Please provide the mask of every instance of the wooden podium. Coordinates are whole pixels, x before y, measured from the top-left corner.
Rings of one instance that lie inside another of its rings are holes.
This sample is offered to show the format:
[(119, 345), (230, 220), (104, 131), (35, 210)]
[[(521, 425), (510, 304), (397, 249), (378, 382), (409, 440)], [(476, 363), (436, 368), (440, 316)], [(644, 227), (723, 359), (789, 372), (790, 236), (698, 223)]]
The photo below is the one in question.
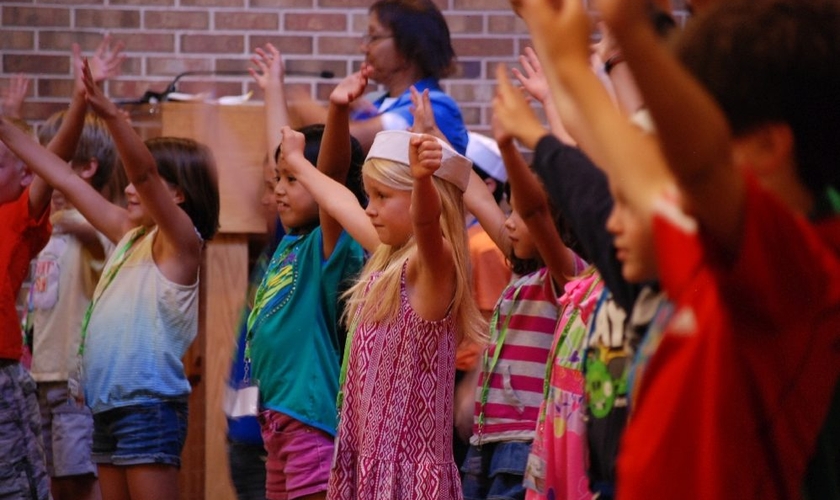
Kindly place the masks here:
[(248, 242), (253, 235), (266, 232), (265, 221), (260, 205), (263, 187), (262, 164), (266, 149), (264, 109), (260, 103), (229, 106), (200, 103), (163, 103), (160, 110), (161, 135), (191, 138), (208, 145), (214, 154), (218, 169), (221, 200), (220, 232), (207, 244), (201, 278), (199, 334), (183, 361), (193, 387), (190, 403), (188, 438), (182, 457), (180, 496), (182, 500), (234, 500), (226, 451), (226, 420), (222, 408), (222, 397), (230, 368), (239, 319), (248, 284)]

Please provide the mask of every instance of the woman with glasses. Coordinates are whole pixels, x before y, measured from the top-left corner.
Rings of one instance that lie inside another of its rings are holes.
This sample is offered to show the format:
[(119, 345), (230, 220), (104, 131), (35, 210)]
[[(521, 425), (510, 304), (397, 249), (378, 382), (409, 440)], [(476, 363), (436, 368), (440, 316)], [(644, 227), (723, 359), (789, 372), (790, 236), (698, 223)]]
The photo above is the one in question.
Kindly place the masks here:
[[(458, 104), (441, 89), (439, 80), (452, 74), (455, 69), (455, 54), (451, 42), (449, 29), (441, 12), (431, 0), (378, 0), (370, 7), (367, 32), (362, 38), (360, 48), (364, 55), (370, 78), (382, 87), (381, 91), (368, 94), (363, 105), (355, 107), (350, 116), (350, 130), (367, 151), (377, 133), (382, 130), (407, 129), (414, 123), (411, 111), (411, 86), (420, 92), (428, 90), (437, 125), (455, 149), (463, 155), (467, 144), (467, 133)], [(289, 103), (291, 114), (302, 124), (326, 122), (326, 109), (308, 96), (292, 96)]]

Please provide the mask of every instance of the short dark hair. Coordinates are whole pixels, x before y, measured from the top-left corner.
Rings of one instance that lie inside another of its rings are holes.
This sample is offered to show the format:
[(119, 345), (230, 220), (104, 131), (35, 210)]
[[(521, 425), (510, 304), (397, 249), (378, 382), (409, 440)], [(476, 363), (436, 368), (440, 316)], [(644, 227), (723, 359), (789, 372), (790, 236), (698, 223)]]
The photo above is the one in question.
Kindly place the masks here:
[[(365, 155), (360, 143), (355, 137), (351, 136), (351, 163), (348, 170), (345, 186), (353, 192), (359, 202), (363, 207), (366, 203), (366, 196), (363, 187), (361, 170), (365, 159)], [(317, 163), (321, 146), (325, 125), (321, 124), (312, 124), (300, 128), (296, 130), (304, 135), (304, 157), (313, 165), (317, 165)], [(275, 163), (279, 160), (281, 152), (281, 145), (278, 145), (274, 153), (274, 159)]]
[(424, 77), (444, 78), (454, 73), (456, 56), (452, 46), (449, 28), (443, 15), (436, 5), (430, 0), (378, 0), (370, 7), (369, 12), (376, 15), (380, 23), (391, 30), (398, 52), (409, 61), (418, 65)]
[(761, 126), (774, 123), (784, 123), (791, 127), (795, 143), (795, 159), (799, 177), (814, 195), (820, 195), (829, 186), (840, 186), (840, 127), (840, 3), (836, 0), (728, 0), (717, 5), (691, 22), (677, 44), (678, 56), (688, 69), (710, 92), (722, 108), (736, 137), (745, 135)]
[(192, 139), (171, 137), (161, 137), (147, 140), (145, 143), (155, 159), (159, 174), (166, 181), (182, 191), (185, 200), (179, 205), (189, 216), (198, 232), (204, 240), (209, 240), (215, 235), (219, 226), (220, 200), (218, 174), (213, 154), (207, 146)]
[(488, 179), (492, 180), (496, 183), (496, 187), (492, 192), (493, 197), (497, 204), (501, 203), (502, 200), (505, 195), (507, 183), (496, 178), (487, 173), (485, 170), (478, 165), (474, 163), (473, 165), (473, 169), (480, 178), (484, 181)]

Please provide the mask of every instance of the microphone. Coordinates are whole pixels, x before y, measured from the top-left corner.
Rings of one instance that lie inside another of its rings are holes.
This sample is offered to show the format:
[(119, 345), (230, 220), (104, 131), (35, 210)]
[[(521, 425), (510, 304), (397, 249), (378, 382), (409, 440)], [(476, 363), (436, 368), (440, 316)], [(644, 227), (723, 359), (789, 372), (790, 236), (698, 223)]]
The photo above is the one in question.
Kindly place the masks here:
[[(156, 92), (148, 89), (139, 99), (118, 102), (118, 104), (144, 104), (166, 102), (170, 93), (177, 92), (177, 84), (183, 77), (198, 76), (249, 76), (250, 72), (247, 70), (198, 70), (194, 71), (187, 71), (177, 74), (162, 92)], [(286, 76), (303, 76), (316, 77), (326, 79), (330, 79), (335, 76), (334, 72), (327, 70), (318, 71), (292, 70), (288, 70), (284, 72)]]

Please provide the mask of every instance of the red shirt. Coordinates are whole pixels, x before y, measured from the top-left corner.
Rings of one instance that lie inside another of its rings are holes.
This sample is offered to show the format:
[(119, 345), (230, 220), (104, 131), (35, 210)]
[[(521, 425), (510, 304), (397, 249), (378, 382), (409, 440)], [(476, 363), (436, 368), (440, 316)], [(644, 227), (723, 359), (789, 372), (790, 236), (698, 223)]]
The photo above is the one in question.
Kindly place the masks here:
[(29, 211), (29, 189), (26, 189), (16, 201), (0, 205), (0, 270), (0, 333), (0, 359), (19, 360), (22, 352), (22, 337), (19, 318), (15, 307), (17, 295), (24, 279), (28, 275), (30, 261), (48, 242), (51, 230), (49, 222), (49, 210), (45, 210), (43, 215), (37, 220), (31, 218)]
[(623, 500), (681, 498), (731, 499), (799, 498), (806, 469), (840, 374), (840, 216), (815, 225), (796, 215), (750, 180), (748, 184), (743, 245), (734, 263), (723, 265), (713, 263), (696, 231), (682, 227), (663, 216), (653, 222), (663, 287), (675, 305), (674, 313), (640, 381), (638, 396), (622, 441), (618, 465), (618, 497)]

